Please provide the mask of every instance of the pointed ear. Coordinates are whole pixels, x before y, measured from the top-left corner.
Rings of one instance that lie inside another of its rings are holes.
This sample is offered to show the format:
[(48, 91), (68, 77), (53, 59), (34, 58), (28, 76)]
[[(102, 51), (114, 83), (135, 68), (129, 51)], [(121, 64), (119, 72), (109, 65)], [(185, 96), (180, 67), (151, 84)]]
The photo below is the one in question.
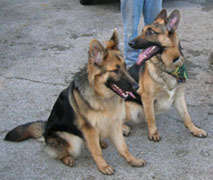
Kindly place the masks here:
[(173, 32), (173, 31), (177, 30), (180, 20), (180, 14), (179, 10), (174, 10), (170, 15), (167, 20), (167, 28), (169, 32)]
[(89, 47), (89, 62), (99, 65), (100, 65), (100, 64), (102, 61), (104, 57), (105, 51), (104, 47), (103, 46), (98, 40), (95, 39), (91, 41)]
[(155, 20), (162, 19), (166, 22), (167, 18), (167, 13), (166, 9), (162, 9), (155, 19)]
[(118, 50), (119, 48), (118, 49), (119, 41), (117, 32), (116, 28), (113, 33), (111, 38), (110, 39), (110, 40), (105, 42), (107, 49)]

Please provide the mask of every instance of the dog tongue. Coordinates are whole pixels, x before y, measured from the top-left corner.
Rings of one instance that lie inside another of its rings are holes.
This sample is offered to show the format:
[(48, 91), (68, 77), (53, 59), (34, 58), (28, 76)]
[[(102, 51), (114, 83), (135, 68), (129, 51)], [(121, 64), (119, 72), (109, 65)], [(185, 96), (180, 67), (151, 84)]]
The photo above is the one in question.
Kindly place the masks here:
[(126, 93), (134, 99), (136, 99), (135, 95), (131, 92), (128, 92)]
[(143, 51), (139, 54), (138, 59), (136, 63), (136, 64), (140, 65), (143, 61), (149, 59), (151, 56), (152, 52), (158, 48), (157, 46), (152, 46), (148, 48), (144, 49), (146, 50), (141, 50)]

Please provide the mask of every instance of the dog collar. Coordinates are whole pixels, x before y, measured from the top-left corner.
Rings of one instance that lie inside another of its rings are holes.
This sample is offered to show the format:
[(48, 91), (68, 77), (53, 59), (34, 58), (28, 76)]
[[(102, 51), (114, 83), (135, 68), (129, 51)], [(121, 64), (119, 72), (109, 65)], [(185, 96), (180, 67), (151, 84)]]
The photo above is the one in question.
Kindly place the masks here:
[(170, 74), (175, 77), (176, 77), (178, 83), (185, 83), (187, 78), (188, 78), (188, 73), (186, 68), (184, 64), (180, 67), (178, 67), (173, 71), (168, 74)]

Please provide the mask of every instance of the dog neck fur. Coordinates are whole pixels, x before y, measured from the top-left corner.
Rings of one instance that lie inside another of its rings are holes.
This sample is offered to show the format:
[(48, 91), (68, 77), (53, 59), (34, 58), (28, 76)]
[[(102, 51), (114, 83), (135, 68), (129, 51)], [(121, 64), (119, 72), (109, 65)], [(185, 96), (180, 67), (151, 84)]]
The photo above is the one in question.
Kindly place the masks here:
[(169, 90), (170, 90), (176, 87), (177, 83), (176, 78), (175, 78), (167, 73), (165, 70), (165, 66), (163, 62), (160, 60), (158, 56), (154, 56), (150, 61), (146, 62), (147, 66), (147, 68), (148, 72), (152, 79), (156, 81), (158, 83), (164, 85), (166, 85)]

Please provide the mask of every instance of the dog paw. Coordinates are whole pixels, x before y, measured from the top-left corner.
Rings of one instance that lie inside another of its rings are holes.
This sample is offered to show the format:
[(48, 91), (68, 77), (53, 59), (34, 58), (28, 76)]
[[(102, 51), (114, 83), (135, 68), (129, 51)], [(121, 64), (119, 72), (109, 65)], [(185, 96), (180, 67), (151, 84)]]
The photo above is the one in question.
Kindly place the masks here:
[(158, 132), (156, 130), (156, 132), (152, 134), (150, 133), (148, 137), (149, 139), (150, 140), (155, 142), (159, 142), (161, 139), (161, 138)]
[(130, 160), (132, 161), (128, 162), (131, 166), (136, 167), (141, 167), (146, 165), (146, 161), (141, 159), (133, 159), (135, 160)]
[(108, 146), (106, 142), (102, 141), (100, 141), (100, 145), (102, 149), (106, 149)]
[(191, 131), (191, 134), (197, 137), (204, 138), (208, 136), (207, 132), (201, 129), (197, 128), (195, 130)]
[(70, 156), (65, 156), (67, 157), (63, 157), (61, 160), (64, 164), (70, 167), (73, 167), (74, 165), (74, 159)]
[(113, 169), (110, 165), (104, 165), (106, 166), (99, 167), (100, 172), (106, 175), (111, 175), (115, 173), (114, 167)]
[(129, 136), (130, 134), (130, 129), (131, 131), (130, 127), (124, 124), (123, 125), (122, 129), (123, 133), (124, 136)]

